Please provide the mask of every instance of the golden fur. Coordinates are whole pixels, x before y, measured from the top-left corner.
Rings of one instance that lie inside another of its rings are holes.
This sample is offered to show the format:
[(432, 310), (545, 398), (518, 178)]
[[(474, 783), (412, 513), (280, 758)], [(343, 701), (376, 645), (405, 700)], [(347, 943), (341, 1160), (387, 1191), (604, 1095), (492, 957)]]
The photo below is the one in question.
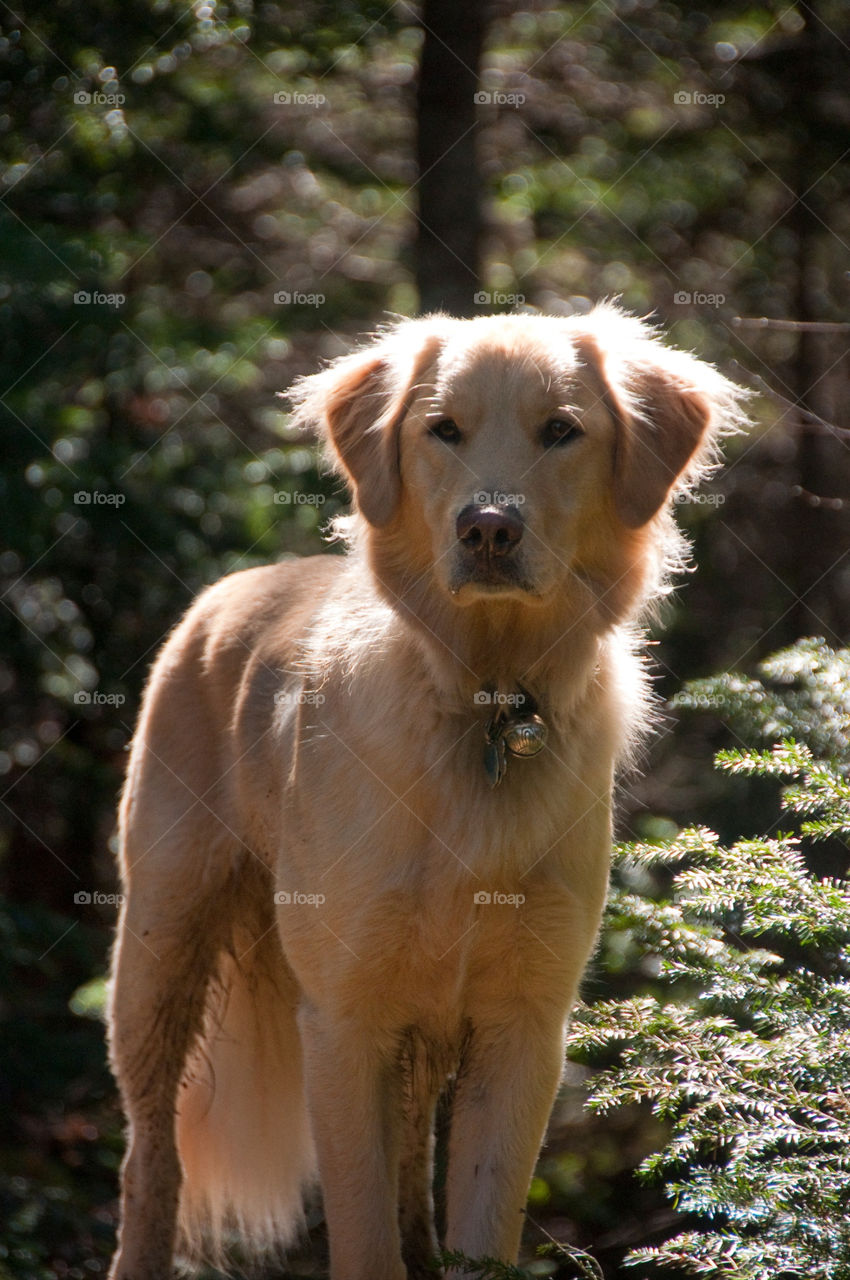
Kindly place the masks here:
[[(147, 686), (121, 807), (121, 865), (126, 897), (116, 946), (110, 1017), (112, 1058), (131, 1126), (115, 1280), (162, 1280), (170, 1271), (178, 1221), (184, 1250), (217, 1250), (236, 1229), (257, 1249), (285, 1242), (298, 1230), (302, 1189), (319, 1177), (330, 1236), (332, 1280), (396, 1280), (425, 1276), (436, 1245), (431, 1208), (432, 1123), (438, 1091), (455, 1075), (448, 1169), (446, 1247), (515, 1260), (527, 1188), (562, 1070), (563, 1029), (596, 934), (607, 888), (613, 770), (646, 719), (646, 682), (636, 650), (635, 622), (682, 556), (669, 501), (706, 469), (719, 433), (742, 422), (739, 391), (708, 365), (663, 345), (645, 325), (606, 305), (583, 317), (501, 316), (461, 321), (438, 315), (401, 323), (295, 388), (298, 419), (317, 427), (355, 499), (347, 552), (232, 574), (199, 597), (164, 647)], [(530, 692), (550, 730), (547, 748), (534, 760), (513, 759), (495, 790), (484, 773), (485, 693), (503, 697)], [(461, 439), (439, 438), (431, 428), (451, 418)]]

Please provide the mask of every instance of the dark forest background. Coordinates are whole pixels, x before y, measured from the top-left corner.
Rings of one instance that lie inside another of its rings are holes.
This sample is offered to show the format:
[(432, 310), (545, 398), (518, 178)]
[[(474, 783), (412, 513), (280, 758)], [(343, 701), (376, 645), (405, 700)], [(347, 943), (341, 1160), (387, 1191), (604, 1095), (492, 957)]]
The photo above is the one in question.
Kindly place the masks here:
[[(291, 433), (278, 391), (387, 317), (441, 306), (460, 314), (528, 307), (564, 315), (612, 296), (755, 390), (753, 432), (729, 445), (727, 467), (679, 512), (700, 564), (667, 607), (650, 654), (666, 710), (641, 775), (623, 781), (619, 832), (649, 838), (699, 820), (724, 833), (762, 829), (770, 807), (764, 792), (711, 772), (712, 751), (735, 740), (716, 708), (678, 714), (668, 703), (686, 680), (725, 670), (748, 673), (769, 653), (805, 634), (844, 644), (850, 632), (850, 358), (850, 12), (842, 2), (695, 5), (641, 0), (557, 4), (444, 0), (336, 2), (36, 0), (23, 7), (0, 2), (0, 417), (2, 424), (0, 575), (0, 1026), (0, 1277), (91, 1277), (105, 1271), (114, 1236), (121, 1122), (102, 1044), (103, 976), (115, 913), (111, 847), (115, 802), (142, 684), (160, 640), (200, 588), (228, 571), (321, 548), (321, 527), (346, 501), (336, 482), (319, 472), (311, 442)], [(673, 1231), (675, 1209), (633, 1180), (632, 1169), (659, 1139), (658, 1122), (639, 1109), (603, 1123), (582, 1111), (586, 1069), (572, 1065), (530, 1199), (529, 1246), (545, 1231), (593, 1249), (611, 1278), (626, 1250)], [(614, 943), (603, 945), (585, 984), (588, 999), (650, 984), (653, 967)], [(301, 1275), (322, 1264), (318, 1219), (313, 1244), (292, 1266)], [(323, 495), (323, 504), (292, 501), (301, 492)]]

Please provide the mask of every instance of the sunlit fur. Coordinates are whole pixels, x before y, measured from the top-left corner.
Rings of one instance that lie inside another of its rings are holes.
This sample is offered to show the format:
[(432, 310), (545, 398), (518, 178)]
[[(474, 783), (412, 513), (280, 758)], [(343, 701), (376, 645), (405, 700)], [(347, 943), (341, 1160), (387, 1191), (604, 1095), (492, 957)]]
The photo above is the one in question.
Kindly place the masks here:
[[(173, 1253), (178, 1204), (184, 1250), (219, 1255), (234, 1229), (257, 1251), (291, 1239), (301, 1220), (301, 1189), (319, 1176), (329, 1230), (333, 1280), (420, 1280), (436, 1245), (429, 1197), (433, 1104), (448, 1075), (457, 1072), (446, 1194), (448, 1248), (514, 1261), (526, 1191), (561, 1073), (563, 1028), (595, 939), (606, 891), (614, 771), (648, 720), (647, 682), (639, 652), (639, 622), (683, 560), (685, 548), (670, 515), (671, 499), (706, 474), (721, 434), (743, 424), (740, 391), (702, 361), (668, 348), (642, 323), (607, 305), (576, 319), (513, 315), (461, 321), (438, 315), (399, 324), (295, 388), (296, 421), (319, 429), (330, 461), (350, 482), (355, 506), (343, 529), (349, 551), (232, 574), (202, 594), (168, 641), (152, 672), (136, 734), (121, 809), (121, 860), (125, 889), (110, 1010), (111, 1055), (131, 1124), (117, 1280), (164, 1280)], [(535, 760), (510, 760), (502, 785), (492, 790), (482, 762), (489, 707), (480, 690), (531, 693), (550, 731), (547, 747)], [(457, 514), (483, 494), (511, 500), (524, 524), (509, 576), (497, 584), (457, 539)], [(560, 413), (581, 425), (571, 443), (544, 448), (545, 424)], [(428, 430), (445, 416), (456, 420), (462, 440), (446, 445)]]

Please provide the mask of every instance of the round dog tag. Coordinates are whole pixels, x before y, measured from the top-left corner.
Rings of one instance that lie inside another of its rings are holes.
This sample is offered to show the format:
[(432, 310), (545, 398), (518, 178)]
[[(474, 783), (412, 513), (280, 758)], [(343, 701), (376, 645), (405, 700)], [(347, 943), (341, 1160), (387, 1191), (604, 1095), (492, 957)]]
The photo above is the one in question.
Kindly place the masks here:
[(503, 739), (508, 750), (515, 756), (526, 757), (534, 756), (542, 750), (546, 743), (548, 730), (544, 721), (537, 714), (525, 718), (508, 722), (503, 731)]

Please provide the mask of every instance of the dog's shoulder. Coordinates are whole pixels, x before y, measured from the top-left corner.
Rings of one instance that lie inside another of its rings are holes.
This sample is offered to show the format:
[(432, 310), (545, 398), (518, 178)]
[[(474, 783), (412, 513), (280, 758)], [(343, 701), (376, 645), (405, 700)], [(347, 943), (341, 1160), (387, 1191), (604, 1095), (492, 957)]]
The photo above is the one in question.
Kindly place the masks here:
[(227, 671), (233, 677), (251, 654), (275, 648), (291, 650), (310, 628), (311, 622), (342, 576), (345, 557), (328, 554), (301, 558), (292, 557), (275, 564), (236, 571), (216, 581), (199, 594), (173, 630), (158, 657), (154, 670), (164, 677), (176, 678), (180, 672), (192, 672), (199, 677)]
[(344, 557), (326, 554), (307, 557), (290, 557), (274, 564), (237, 571), (217, 581), (199, 595), (184, 618), (183, 625), (221, 642), (242, 640), (252, 643), (267, 629), (294, 615), (314, 611), (339, 581), (344, 567)]

